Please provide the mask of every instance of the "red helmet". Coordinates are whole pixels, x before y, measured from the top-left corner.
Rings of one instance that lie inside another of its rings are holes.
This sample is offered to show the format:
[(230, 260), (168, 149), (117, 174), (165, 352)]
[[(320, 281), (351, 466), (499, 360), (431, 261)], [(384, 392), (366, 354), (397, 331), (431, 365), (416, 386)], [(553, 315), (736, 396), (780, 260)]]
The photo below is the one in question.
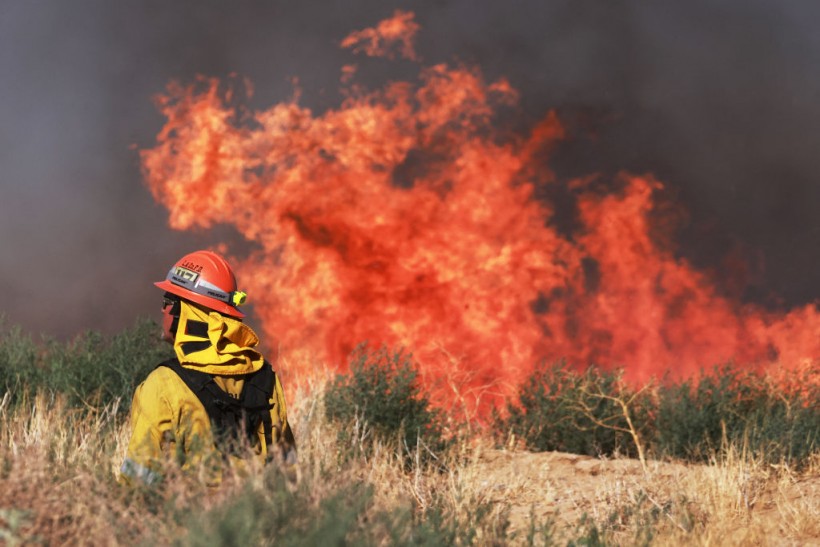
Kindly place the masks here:
[(155, 286), (166, 291), (226, 315), (242, 319), (245, 315), (236, 308), (245, 302), (246, 294), (238, 290), (235, 276), (231, 268), (224, 258), (213, 252), (202, 250), (185, 255), (171, 268), (164, 281), (156, 282)]

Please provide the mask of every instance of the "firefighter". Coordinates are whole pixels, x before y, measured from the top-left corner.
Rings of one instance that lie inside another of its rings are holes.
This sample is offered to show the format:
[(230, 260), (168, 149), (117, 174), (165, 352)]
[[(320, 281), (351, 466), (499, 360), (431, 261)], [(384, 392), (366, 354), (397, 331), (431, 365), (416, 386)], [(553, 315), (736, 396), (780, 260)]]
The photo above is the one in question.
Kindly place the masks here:
[(246, 300), (246, 294), (238, 290), (234, 273), (223, 257), (211, 251), (196, 251), (183, 257), (172, 267), (163, 281), (154, 284), (164, 291), (162, 307), (162, 338), (172, 344), (175, 356), (156, 367), (136, 389), (131, 408), (131, 435), (126, 456), (121, 468), (121, 479), (128, 483), (156, 484), (161, 481), (163, 468), (171, 461), (176, 461), (184, 472), (197, 474), (207, 485), (220, 484), (225, 460), (240, 462), (248, 453), (264, 461), (279, 460), (290, 472), (296, 468), (295, 441), (288, 421), (284, 393), (278, 377), (257, 348), (259, 340), (253, 330), (242, 322), (244, 315), (238, 308)]

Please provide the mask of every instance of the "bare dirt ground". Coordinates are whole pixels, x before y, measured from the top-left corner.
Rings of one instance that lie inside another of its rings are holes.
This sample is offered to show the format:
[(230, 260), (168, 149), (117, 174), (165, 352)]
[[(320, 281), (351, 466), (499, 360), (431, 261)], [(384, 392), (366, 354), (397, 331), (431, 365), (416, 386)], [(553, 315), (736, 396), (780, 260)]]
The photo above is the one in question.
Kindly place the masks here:
[(645, 472), (639, 461), (628, 459), (605, 460), (563, 453), (539, 453), (485, 449), (478, 455), (471, 469), (486, 501), (507, 506), (511, 529), (525, 535), (533, 523), (553, 519), (558, 528), (578, 530), (580, 521), (594, 522), (617, 543), (632, 544), (645, 536), (649, 525), (653, 527), (652, 544), (741, 545), (820, 545), (820, 473), (804, 473), (799, 476), (781, 468), (759, 465), (740, 459), (707, 465), (649, 461)]

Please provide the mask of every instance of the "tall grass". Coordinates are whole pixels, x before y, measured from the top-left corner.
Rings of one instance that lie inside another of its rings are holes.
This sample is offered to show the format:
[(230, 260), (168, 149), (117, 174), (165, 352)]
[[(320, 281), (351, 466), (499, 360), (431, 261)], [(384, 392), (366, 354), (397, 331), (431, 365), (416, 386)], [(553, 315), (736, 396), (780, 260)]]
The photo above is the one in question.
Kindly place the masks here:
[[(662, 407), (687, 393), (693, 408), (704, 410), (717, 394), (699, 395), (692, 385), (664, 396), (659, 387), (631, 399), (637, 411), (631, 414), (656, 456), (677, 458), (673, 463), (651, 458), (645, 467), (617, 455), (629, 454), (632, 438), (615, 429), (595, 432), (595, 442), (577, 445), (602, 460), (553, 452), (541, 454), (498, 447), (489, 433), (453, 440), (430, 461), (423, 458), (424, 443), (397, 442), (394, 433), (405, 431), (406, 420), (393, 421), (388, 428), (359, 411), (338, 415), (325, 411), (333, 396), (354, 402), (359, 389), (351, 377), (301, 386), (290, 402), (289, 412), (300, 447), (299, 482), (273, 467), (229, 469), (220, 488), (208, 488), (169, 464), (162, 487), (146, 490), (120, 485), (115, 478), (128, 441), (127, 407), (134, 385), (164, 356), (150, 323), (142, 323), (110, 340), (91, 335), (66, 345), (28, 340), (12, 327), (0, 335), (0, 543), (70, 545), (314, 545), (337, 544), (386, 545), (731, 545), (784, 543), (797, 545), (820, 541), (820, 455), (812, 440), (815, 405), (766, 388), (755, 392), (726, 385), (727, 401), (767, 401), (786, 398), (791, 431), (803, 430), (810, 447), (777, 454), (762, 449), (747, 420), (718, 420), (719, 433), (696, 451), (698, 435), (676, 457), (673, 431), (662, 447), (657, 425)], [(591, 433), (576, 427), (628, 426), (618, 405), (601, 404), (592, 414), (572, 414), (582, 408), (565, 398), (574, 389), (593, 398), (604, 393), (623, 398), (637, 394), (608, 373), (593, 372), (577, 381), (571, 370), (542, 370), (521, 392), (530, 395), (531, 421), (519, 410), (505, 431), (520, 427), (518, 438), (527, 439), (526, 430), (569, 444), (571, 436)], [(407, 404), (429, 419), (424, 396), (398, 359), (383, 385), (408, 385), (404, 396), (386, 404)], [(359, 374), (378, 374), (364, 365), (395, 357), (395, 352), (361, 355)], [(680, 417), (679, 427), (701, 427), (699, 419)], [(557, 437), (549, 435), (548, 423), (565, 426)], [(589, 388), (601, 377), (608, 391)], [(33, 370), (20, 368), (28, 361)]]
[[(338, 422), (328, 420), (320, 409), (321, 386), (297, 395), (291, 409), (300, 444), (300, 481), (294, 484), (275, 468), (229, 471), (220, 489), (211, 489), (169, 468), (162, 488), (150, 490), (130, 489), (114, 481), (129, 433), (122, 413), (112, 405), (98, 410), (71, 410), (64, 398), (41, 394), (12, 409), (5, 405), (0, 412), (0, 533), (6, 544), (171, 545), (315, 545), (338, 544), (375, 545), (708, 545), (772, 544), (771, 534), (776, 533), (788, 544), (804, 544), (820, 538), (817, 463), (800, 474), (789, 468), (773, 468), (740, 447), (727, 444), (720, 456), (705, 464), (687, 465), (650, 462), (646, 473), (632, 460), (603, 462), (615, 471), (596, 470), (582, 483), (585, 460), (565, 460), (574, 463), (551, 476), (527, 476), (516, 465), (534, 465), (537, 455), (497, 450), (487, 440), (460, 441), (445, 458), (445, 464), (408, 469), (397, 446), (360, 433), (340, 441)], [(532, 500), (564, 500), (558, 512)], [(514, 464), (512, 468), (502, 465), (505, 458)]]

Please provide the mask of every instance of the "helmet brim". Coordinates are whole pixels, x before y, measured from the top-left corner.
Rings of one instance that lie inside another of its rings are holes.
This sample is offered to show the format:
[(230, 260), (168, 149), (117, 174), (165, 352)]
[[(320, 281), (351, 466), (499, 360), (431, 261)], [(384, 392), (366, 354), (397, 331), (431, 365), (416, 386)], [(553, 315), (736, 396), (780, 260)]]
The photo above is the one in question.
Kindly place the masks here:
[(196, 303), (206, 308), (211, 309), (225, 315), (240, 319), (245, 318), (245, 314), (229, 304), (195, 293), (168, 280), (164, 280), (159, 282), (155, 282), (154, 285), (163, 290), (185, 299)]

